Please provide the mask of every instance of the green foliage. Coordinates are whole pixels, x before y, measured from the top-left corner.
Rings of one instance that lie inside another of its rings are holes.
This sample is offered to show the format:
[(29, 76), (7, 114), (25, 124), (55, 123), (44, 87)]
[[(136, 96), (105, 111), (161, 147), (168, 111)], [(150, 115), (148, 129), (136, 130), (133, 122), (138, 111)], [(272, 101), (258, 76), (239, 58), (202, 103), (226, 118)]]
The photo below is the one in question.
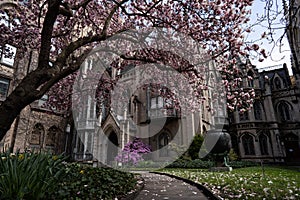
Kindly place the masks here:
[(214, 164), (213, 162), (209, 161), (204, 161), (199, 159), (191, 160), (179, 159), (170, 164), (171, 165), (166, 166), (166, 168), (188, 168), (192, 169), (195, 168), (202, 169), (206, 169), (213, 166)]
[(238, 156), (234, 150), (234, 149), (231, 148), (228, 155), (230, 161), (236, 161), (238, 158)]
[(56, 182), (60, 179), (63, 172), (63, 167), (62, 161), (64, 160), (62, 156), (53, 156), (47, 153), (22, 153), (18, 152), (15, 154), (7, 152), (1, 154), (0, 163), (0, 195), (1, 199), (41, 199), (45, 198), (46, 193), (51, 192), (56, 189)]
[(196, 135), (195, 135), (193, 140), (190, 146), (187, 151), (189, 156), (190, 156), (192, 160), (199, 159), (199, 152), (202, 144), (204, 140), (204, 137), (202, 135), (198, 134)]
[(228, 165), (233, 168), (242, 168), (247, 167), (258, 166), (259, 164), (259, 163), (251, 161), (232, 161), (228, 162)]
[(17, 152), (16, 154), (5, 153), (1, 154), (0, 163), (0, 199), (16, 200), (59, 199), (113, 199), (114, 197), (121, 196), (132, 190), (135, 186), (137, 182), (132, 173), (127, 173), (108, 168), (93, 168), (89, 166), (74, 164), (69, 164), (63, 162), (66, 158), (60, 156), (56, 156), (46, 153), (21, 153)]
[(90, 166), (73, 163), (73, 164), (66, 165), (65, 178), (58, 182), (58, 189), (52, 193), (50, 195), (49, 199), (77, 199), (112, 199), (118, 196), (124, 195), (130, 191), (134, 188), (137, 182), (133, 174), (120, 171), (110, 168), (94, 168)]
[(288, 169), (281, 167), (265, 167), (264, 176), (261, 167), (250, 167), (246, 168), (235, 169), (230, 172), (210, 172), (203, 169), (199, 170), (177, 169), (164, 169), (163, 172), (169, 173), (181, 177), (186, 178), (203, 185), (210, 189), (214, 194), (219, 196), (223, 199), (254, 199), (252, 200), (261, 199), (299, 199), (300, 195), (300, 175), (299, 171)]
[(165, 162), (156, 162), (149, 160), (145, 161), (141, 161), (134, 167), (139, 168), (160, 168), (165, 165)]

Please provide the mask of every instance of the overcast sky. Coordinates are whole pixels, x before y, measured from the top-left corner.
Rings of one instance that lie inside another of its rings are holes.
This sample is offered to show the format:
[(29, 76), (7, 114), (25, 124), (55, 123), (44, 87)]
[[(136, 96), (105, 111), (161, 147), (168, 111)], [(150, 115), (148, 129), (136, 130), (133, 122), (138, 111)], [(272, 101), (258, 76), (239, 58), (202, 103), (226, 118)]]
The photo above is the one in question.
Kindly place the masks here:
[[(268, 44), (270, 43), (266, 40), (256, 42), (265, 48), (267, 52), (270, 52), (271, 56), (266, 59), (262, 62), (257, 62), (258, 59), (254, 59), (253, 58), (252, 63), (257, 66), (258, 69), (262, 68), (277, 65), (281, 65), (281, 67), (283, 63), (286, 63), (289, 68), (291, 67), (290, 56), (290, 50), (288, 42), (286, 37), (282, 40), (281, 52), (278, 46), (279, 42), (275, 47), (272, 52), (271, 51), (271, 50), (274, 44)], [(252, 11), (251, 18), (251, 23), (253, 24), (257, 19), (257, 15), (262, 15), (264, 12), (265, 3), (260, 0), (255, 0), (251, 10)], [(265, 26), (268, 24), (266, 23), (261, 24), (263, 25), (258, 25), (253, 28), (253, 32), (249, 35), (248, 40), (255, 40), (261, 37), (262, 33), (268, 30)], [(277, 22), (278, 24), (273, 26), (278, 28), (281, 27), (281, 29), (277, 29), (274, 35), (277, 41), (284, 32), (283, 28), (282, 30), (283, 24), (279, 21), (284, 16), (281, 15), (277, 16)], [(281, 1), (277, 1), (279, 7), (278, 11), (282, 9), (282, 6)], [(273, 9), (277, 8), (274, 4)], [(276, 2), (276, 0), (273, 1)]]

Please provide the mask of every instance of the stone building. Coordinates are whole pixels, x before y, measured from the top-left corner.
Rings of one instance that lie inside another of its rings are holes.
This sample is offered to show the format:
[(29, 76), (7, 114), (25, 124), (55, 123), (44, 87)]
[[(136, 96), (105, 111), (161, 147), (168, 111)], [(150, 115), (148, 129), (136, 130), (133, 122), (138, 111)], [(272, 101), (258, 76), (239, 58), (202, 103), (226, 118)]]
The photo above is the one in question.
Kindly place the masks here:
[[(247, 89), (255, 88), (256, 98), (252, 108), (247, 112), (241, 113), (237, 111), (229, 113), (231, 127), (230, 131), (233, 147), (235, 151), (241, 159), (248, 160), (272, 162), (300, 162), (300, 145), (299, 141), (300, 135), (300, 104), (299, 100), (300, 94), (300, 90), (291, 80), (295, 80), (294, 76), (289, 76), (288, 70), (286, 65), (272, 67), (258, 71), (255, 67), (251, 65), (250, 60), (239, 63), (244, 74), (243, 87)], [(248, 77), (253, 75), (253, 79)]]
[[(129, 91), (128, 106), (122, 113), (103, 107), (101, 113), (97, 113), (97, 103), (93, 102), (93, 98), (88, 96), (83, 97), (86, 107), (75, 119), (75, 128), (71, 127), (60, 113), (53, 113), (41, 107), (47, 96), (26, 107), (15, 120), (6, 136), (0, 143), (0, 148), (6, 150), (10, 148), (17, 150), (34, 149), (59, 153), (66, 152), (71, 154), (75, 160), (96, 160), (111, 164), (114, 157), (134, 136), (141, 137), (145, 143), (150, 144), (153, 150), (166, 148), (162, 151), (158, 151), (152, 155), (154, 160), (159, 161), (165, 160), (169, 153), (166, 147), (176, 134), (180, 136), (176, 140), (188, 141), (196, 134), (204, 134), (208, 130), (214, 128), (215, 120), (206, 109), (204, 105), (199, 113), (192, 114), (185, 118), (173, 108), (161, 113), (166, 102), (163, 98), (147, 90)], [(241, 159), (246, 160), (277, 162), (300, 162), (300, 90), (300, 71), (299, 20), (293, 21), (287, 29), (289, 41), (292, 47), (293, 54), (292, 63), (293, 77), (289, 76), (286, 66), (274, 69), (259, 71), (248, 60), (239, 62), (244, 75), (243, 86), (245, 90), (255, 88), (256, 98), (253, 107), (250, 111), (242, 113), (238, 111), (228, 113), (230, 125), (229, 129), (234, 149)], [(0, 103), (27, 73), (34, 69), (35, 63), (35, 52), (28, 52), (22, 60), (15, 61), (11, 58), (6, 58), (1, 54), (0, 71)], [(106, 75), (110, 76), (121, 75), (124, 82), (134, 79), (139, 80), (142, 74), (130, 67), (123, 72), (111, 71)], [(300, 2), (296, 0), (291, 8), (298, 8)], [(299, 9), (291, 9), (298, 12), (293, 19), (299, 19)], [(208, 98), (207, 104), (211, 104), (210, 94), (205, 94)], [(151, 122), (156, 122), (153, 127), (147, 126)], [(161, 125), (160, 121), (164, 122), (162, 127), (155, 127), (155, 125)], [(254, 77), (252, 81), (248, 76)]]
[[(176, 134), (180, 136), (176, 140), (181, 140), (183, 145), (196, 134), (204, 134), (207, 130), (214, 129), (215, 120), (206, 109), (204, 105), (199, 113), (183, 117), (174, 109), (164, 110), (164, 104), (168, 101), (148, 90), (133, 90), (128, 92), (128, 107), (121, 112), (103, 107), (100, 114), (96, 104), (90, 96), (83, 97), (87, 107), (75, 119), (75, 129), (71, 128), (66, 119), (58, 113), (51, 112), (41, 107), (47, 96), (33, 103), (25, 108), (16, 119), (10, 130), (1, 142), (1, 148), (7, 149), (11, 147), (15, 150), (35, 149), (60, 153), (72, 154), (73, 158), (79, 161), (92, 159), (106, 163), (112, 163), (115, 156), (134, 136), (142, 138), (144, 142), (150, 144), (154, 151), (166, 147)], [(244, 61), (240, 60), (240, 66), (245, 75), (243, 83), (244, 90), (255, 88), (256, 98), (253, 107), (249, 112), (243, 113), (236, 111), (229, 114), (230, 132), (234, 149), (241, 159), (258, 161), (279, 162), (295, 162), (300, 161), (299, 143), (300, 133), (300, 118), (299, 114), (300, 106), (299, 99), (300, 93), (296, 84), (297, 76), (290, 77), (286, 66), (272, 69), (258, 71), (248, 60)], [(4, 100), (8, 93), (15, 87), (19, 80), (34, 68), (34, 51), (27, 55), (27, 59), (16, 61), (2, 57), (0, 68), (0, 86), (1, 100)], [(139, 80), (143, 76), (131, 66), (121, 73), (116, 71), (107, 72), (109, 76), (118, 74), (122, 76), (122, 81)], [(166, 148), (151, 155), (154, 161), (163, 161), (171, 154)], [(247, 76), (254, 76), (253, 81)], [(208, 97), (207, 105), (211, 103)]]
[[(176, 134), (182, 135), (178, 139), (184, 141), (190, 140), (196, 134), (205, 134), (206, 130), (215, 129), (216, 120), (220, 115), (216, 118), (211, 116), (204, 105), (200, 113), (196, 113), (190, 116), (190, 118), (181, 117), (179, 113), (174, 110), (167, 112), (162, 112), (167, 101), (160, 97), (146, 90), (136, 90), (135, 92), (129, 91), (128, 100), (129, 98), (128, 107), (120, 113), (115, 110), (107, 109), (102, 111), (99, 117), (95, 117), (96, 113), (96, 103), (91, 104), (91, 98), (87, 100), (88, 109), (84, 109), (87, 113), (80, 116), (90, 116), (90, 119), (82, 118), (78, 121), (75, 154), (77, 159), (89, 159), (93, 155), (95, 160), (99, 160), (103, 163), (111, 163), (116, 155), (133, 136), (144, 138), (144, 142), (150, 145), (155, 153), (151, 155), (153, 160), (158, 161), (164, 161), (168, 155), (168, 149), (155, 151), (167, 146)], [(247, 60), (240, 60), (240, 67), (244, 75), (242, 86), (246, 90), (255, 88), (256, 98), (252, 108), (247, 112), (242, 113), (238, 110), (228, 113), (229, 121), (229, 132), (231, 136), (233, 148), (242, 160), (246, 160), (272, 162), (300, 162), (300, 156), (299, 140), (300, 134), (300, 117), (299, 113), (300, 105), (299, 98), (300, 92), (295, 83), (295, 76), (289, 76), (286, 65), (265, 69), (259, 70)], [(134, 67), (130, 67), (120, 74), (122, 81), (138, 80), (142, 76)], [(164, 126), (159, 129), (154, 126), (148, 126), (149, 122), (157, 122), (165, 120)], [(110, 72), (114, 75), (118, 72)], [(212, 99), (208, 98), (208, 104)]]
[[(205, 109), (206, 104), (210, 104), (211, 98), (207, 93), (208, 101), (202, 107), (201, 111), (188, 115), (184, 115), (177, 110), (172, 105), (172, 101), (169, 101), (158, 94), (157, 88), (150, 88), (151, 84), (142, 89), (142, 85), (134, 84), (143, 82), (146, 78), (147, 74), (143, 74), (144, 70), (137, 70), (132, 64), (120, 72), (114, 69), (107, 72), (106, 77), (114, 78), (118, 75), (123, 86), (128, 84), (125, 93), (124, 99), (126, 99), (125, 106), (118, 110), (113, 105), (113, 97), (109, 97), (110, 101), (105, 102), (110, 105), (98, 105), (102, 107), (101, 113), (98, 113), (97, 103), (93, 102), (93, 98), (86, 95), (82, 97), (85, 104), (75, 117), (76, 134), (73, 151), (75, 160), (83, 160), (90, 159), (92, 154), (94, 159), (103, 163), (109, 164), (113, 163), (116, 155), (133, 137), (138, 137), (151, 146), (153, 153), (149, 156), (151, 160), (160, 161), (165, 161), (170, 158), (172, 153), (168, 148), (169, 142), (188, 146), (195, 134), (202, 134), (214, 126), (214, 120), (209, 112)], [(91, 62), (85, 62), (87, 68), (91, 69)], [(212, 66), (213, 62), (207, 64)]]
[[(42, 108), (42, 104), (47, 100), (46, 94), (43, 98), (29, 105), (24, 109), (22, 111), (15, 120), (11, 127), (11, 128), (0, 143), (0, 148), (5, 151), (9, 149), (15, 151), (33, 150), (37, 151), (41, 150), (56, 153), (61, 153), (65, 151), (66, 138), (67, 124), (65, 118), (59, 113), (50, 112), (48, 109)], [(0, 104), (10, 92), (26, 74), (33, 70), (36, 65), (36, 56), (35, 52), (29, 52), (23, 57), (26, 59), (16, 60), (15, 62), (14, 58), (7, 58), (3, 55), (1, 55), (0, 70)], [(12, 49), (15, 54), (17, 50), (13, 47), (8, 45), (8, 47)]]
[[(97, 112), (97, 102), (93, 102), (93, 98), (87, 96), (83, 98), (86, 106), (75, 119), (75, 128), (70, 132), (70, 126), (65, 118), (58, 112), (54, 113), (41, 107), (47, 96), (33, 103), (25, 108), (16, 119), (10, 130), (0, 144), (4, 151), (11, 147), (15, 150), (35, 149), (57, 153), (64, 153), (72, 154), (75, 160), (96, 160), (106, 163), (111, 163), (119, 151), (134, 137), (141, 137), (144, 142), (149, 144), (154, 152), (151, 156), (154, 161), (163, 161), (171, 154), (166, 147), (172, 139), (176, 136), (175, 140), (185, 144), (192, 139), (195, 134), (203, 134), (208, 130), (213, 129), (216, 121), (205, 108), (204, 104), (200, 112), (184, 117), (171, 106), (167, 111), (164, 107), (167, 101), (148, 88), (144, 90), (135, 88), (127, 91), (128, 106), (120, 112), (104, 106), (101, 113)], [(230, 132), (234, 149), (241, 159), (258, 161), (262, 160), (270, 162), (300, 162), (300, 113), (300, 91), (296, 83), (300, 81), (297, 76), (289, 76), (287, 66), (271, 69), (258, 71), (248, 60), (240, 60), (240, 66), (245, 78), (242, 86), (245, 90), (255, 88), (256, 98), (252, 109), (244, 114), (237, 111), (229, 113)], [(14, 62), (14, 59), (1, 56), (0, 75), (0, 96), (3, 101), (7, 95), (27, 73), (34, 69), (35, 63), (35, 52), (30, 52), (22, 59)], [(138, 82), (144, 78), (142, 73), (130, 65), (123, 72), (113, 71), (107, 72), (107, 76), (121, 76), (121, 80), (125, 83), (134, 80)], [(207, 104), (211, 104), (211, 97), (207, 94)]]

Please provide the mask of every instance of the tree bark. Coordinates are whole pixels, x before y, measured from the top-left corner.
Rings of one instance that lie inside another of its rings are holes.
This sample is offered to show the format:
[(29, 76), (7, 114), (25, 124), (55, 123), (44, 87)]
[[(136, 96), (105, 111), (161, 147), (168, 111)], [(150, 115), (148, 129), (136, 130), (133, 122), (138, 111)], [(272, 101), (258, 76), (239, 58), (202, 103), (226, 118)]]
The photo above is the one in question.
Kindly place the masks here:
[(51, 40), (53, 29), (53, 27), (59, 13), (59, 8), (62, 0), (50, 0), (48, 3), (48, 9), (44, 19), (43, 28), (41, 34), (41, 44), (38, 61), (38, 68), (34, 71), (27, 75), (21, 82), (6, 99), (0, 106), (0, 140), (2, 140), (7, 132), (10, 128), (14, 120), (22, 110), (28, 105), (34, 101), (38, 99), (43, 95), (38, 90), (39, 87), (50, 79), (51, 77), (49, 66), (49, 58), (51, 46)]
[(42, 96), (36, 88), (43, 83), (42, 79), (46, 79), (44, 78), (46, 74), (35, 71), (26, 76), (21, 82), (6, 99), (0, 106), (0, 139), (1, 141), (4, 137), (6, 133), (10, 128), (14, 120), (25, 107)]

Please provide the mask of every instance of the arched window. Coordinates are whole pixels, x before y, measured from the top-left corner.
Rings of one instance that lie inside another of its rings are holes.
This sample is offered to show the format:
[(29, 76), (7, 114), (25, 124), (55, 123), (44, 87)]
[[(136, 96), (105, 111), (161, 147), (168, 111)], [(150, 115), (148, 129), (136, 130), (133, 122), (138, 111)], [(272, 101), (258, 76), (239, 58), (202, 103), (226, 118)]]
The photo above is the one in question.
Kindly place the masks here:
[(282, 88), (282, 86), (281, 81), (279, 77), (275, 77), (274, 80), (274, 85), (276, 90), (278, 90)]
[(256, 101), (255, 101), (253, 106), (254, 110), (254, 115), (256, 120), (262, 120), (262, 106), (260, 102)]
[(254, 87), (254, 79), (253, 81), (254, 75), (253, 73), (250, 69), (247, 74), (247, 77), (248, 87)]
[(55, 139), (59, 131), (59, 129), (55, 126), (53, 126), (49, 128), (46, 136), (46, 146), (49, 146), (54, 147), (55, 145), (56, 139)]
[(290, 111), (288, 103), (284, 102), (280, 102), (280, 104), (278, 106), (278, 112), (280, 116), (281, 121), (286, 121), (291, 120)]
[(242, 136), (242, 142), (245, 154), (246, 155), (255, 155), (254, 146), (254, 142), (253, 138), (250, 134), (246, 134)]
[(159, 156), (164, 157), (168, 156), (169, 152), (168, 154), (168, 149), (166, 148), (162, 148), (165, 147), (167, 145), (168, 145), (170, 138), (169, 134), (165, 132), (163, 132), (159, 135), (158, 140)]
[(34, 126), (34, 127), (32, 131), (31, 137), (30, 140), (30, 144), (33, 145), (38, 145), (42, 146), (43, 142), (44, 132), (44, 128), (42, 124), (38, 123)]
[(261, 152), (261, 155), (266, 155), (270, 154), (268, 152), (268, 137), (264, 134), (260, 134), (259, 139), (260, 148)]

